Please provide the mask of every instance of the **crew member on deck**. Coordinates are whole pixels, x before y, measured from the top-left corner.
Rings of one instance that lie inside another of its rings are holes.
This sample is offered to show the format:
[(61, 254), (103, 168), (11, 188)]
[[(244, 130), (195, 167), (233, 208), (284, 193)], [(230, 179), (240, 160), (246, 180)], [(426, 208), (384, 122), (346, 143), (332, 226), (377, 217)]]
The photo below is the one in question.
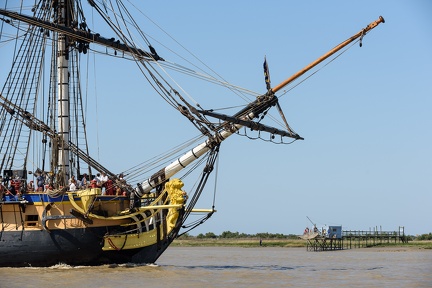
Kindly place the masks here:
[(107, 173), (101, 172), (101, 174), (99, 178), (99, 180), (100, 184), (99, 184), (102, 189), (102, 195), (106, 195), (106, 190), (108, 178), (109, 177), (105, 174)]
[(105, 193), (107, 195), (114, 195), (116, 194), (116, 190), (114, 186), (114, 183), (109, 177), (107, 181), (105, 184), (105, 190), (106, 188)]
[(88, 174), (84, 173), (81, 180), (81, 185), (80, 183), (81, 188), (86, 189), (88, 186), (87, 179), (87, 175)]
[(126, 196), (126, 192), (124, 188), (126, 184), (123, 173), (120, 173), (119, 176), (119, 178), (116, 182), (115, 186), (117, 187), (116, 190), (116, 195), (121, 196)]
[(11, 200), (16, 200), (15, 195), (16, 197), (17, 192), (15, 190), (15, 186), (13, 184), (12, 179), (11, 181), (10, 185), (6, 190), (6, 195), (9, 195)]
[(30, 193), (34, 192), (34, 181), (32, 180), (28, 183), (27, 188), (27, 192)]
[(73, 183), (76, 185), (76, 180), (74, 175), (72, 175), (68, 182), (69, 186), (72, 182)]
[(38, 175), (36, 179), (37, 181), (37, 191), (40, 192), (44, 191), (45, 182), (45, 178), (43, 174), (42, 173)]
[(19, 197), (21, 194), (21, 180), (17, 174), (15, 177), (15, 179), (11, 180), (11, 186), (13, 186), (15, 191), (14, 195), (15, 194), (17, 194)]
[(71, 191), (75, 191), (77, 187), (77, 182), (74, 175), (72, 175), (68, 182), (69, 190)]
[(7, 188), (4, 186), (2, 177), (0, 175), (0, 200), (3, 201), (6, 199), (4, 198), (7, 193)]
[(98, 188), (99, 187), (100, 189), (101, 185), (101, 177), (100, 173), (97, 173), (93, 180), (91, 181), (93, 185), (93, 181), (95, 181)]

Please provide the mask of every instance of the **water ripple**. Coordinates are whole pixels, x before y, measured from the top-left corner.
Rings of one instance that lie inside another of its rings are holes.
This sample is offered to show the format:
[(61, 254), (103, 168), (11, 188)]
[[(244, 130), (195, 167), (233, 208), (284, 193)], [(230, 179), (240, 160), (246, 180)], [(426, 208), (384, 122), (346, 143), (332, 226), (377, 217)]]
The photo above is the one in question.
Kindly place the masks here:
[(292, 267), (276, 265), (264, 265), (252, 266), (230, 265), (192, 265), (190, 266), (172, 266), (172, 267), (188, 269), (194, 269), (215, 270), (269, 270), (278, 271), (289, 270), (293, 270), (296, 268)]

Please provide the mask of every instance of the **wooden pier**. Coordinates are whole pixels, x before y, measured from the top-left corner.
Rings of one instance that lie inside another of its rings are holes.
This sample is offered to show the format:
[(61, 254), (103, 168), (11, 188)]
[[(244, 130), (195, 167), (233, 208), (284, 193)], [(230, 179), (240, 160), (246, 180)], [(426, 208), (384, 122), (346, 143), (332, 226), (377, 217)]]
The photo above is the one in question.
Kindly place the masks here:
[(299, 237), (307, 241), (307, 246), (306, 244), (307, 251), (325, 251), (340, 250), (358, 248), (371, 247), (384, 244), (397, 243), (407, 243), (407, 238), (404, 232), (404, 227), (399, 227), (399, 231), (383, 231), (376, 229), (368, 231), (352, 230), (342, 231), (340, 226), (333, 226), (341, 229), (337, 234), (329, 231), (333, 229), (331, 226), (328, 233), (323, 234), (322, 232), (313, 233), (301, 236)]

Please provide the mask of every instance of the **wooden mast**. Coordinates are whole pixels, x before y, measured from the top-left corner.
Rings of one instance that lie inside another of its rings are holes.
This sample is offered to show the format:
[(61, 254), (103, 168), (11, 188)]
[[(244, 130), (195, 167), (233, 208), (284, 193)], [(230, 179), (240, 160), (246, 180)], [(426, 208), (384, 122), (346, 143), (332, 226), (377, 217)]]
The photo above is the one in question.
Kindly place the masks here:
[[(70, 114), (69, 75), (69, 57), (68, 36), (62, 33), (58, 33), (57, 62), (57, 86), (58, 116), (58, 136), (60, 140), (58, 144), (58, 160), (57, 165), (58, 171), (57, 184), (62, 186), (66, 185), (70, 175), (70, 166), (69, 149), (68, 145), (70, 136)], [(59, 25), (70, 26), (71, 16), (71, 12), (70, 10), (72, 6), (69, 0), (60, 0), (58, 2), (57, 21)]]
[(343, 48), (357, 39), (362, 37), (371, 30), (377, 26), (381, 23), (385, 23), (384, 17), (380, 16), (379, 19), (371, 23), (365, 28), (350, 38), (341, 43), (337, 46), (316, 60), (305, 67), (301, 70), (294, 74), (290, 77), (271, 89), (272, 92), (275, 93), (301, 76), (309, 70), (323, 61), (335, 53)]

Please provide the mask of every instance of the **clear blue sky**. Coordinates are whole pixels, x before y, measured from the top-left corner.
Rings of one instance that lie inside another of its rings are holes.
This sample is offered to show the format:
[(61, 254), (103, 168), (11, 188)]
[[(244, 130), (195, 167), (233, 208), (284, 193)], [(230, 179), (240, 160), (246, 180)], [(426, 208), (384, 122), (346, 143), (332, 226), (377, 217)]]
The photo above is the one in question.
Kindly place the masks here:
[[(343, 225), (344, 230), (368, 230), (375, 227), (393, 231), (404, 225), (406, 234), (431, 233), (432, 179), (432, 76), (432, 1), (230, 1), (163, 1), (139, 3), (138, 8), (198, 58), (229, 82), (260, 93), (265, 93), (262, 65), (265, 55), (269, 64), (272, 84), (276, 85), (382, 15), (386, 21), (363, 38), (363, 48), (356, 45), (312, 77), (279, 99), (289, 124), (306, 140), (287, 145), (276, 145), (235, 136), (223, 143), (219, 161), (216, 206), (218, 213), (191, 234), (211, 232), (218, 234), (228, 230), (252, 234), (263, 232), (290, 234), (300, 234), (311, 219), (320, 227), (326, 225)], [(96, 85), (107, 81), (112, 85), (89, 87), (89, 93), (97, 93), (98, 103), (97, 110), (89, 110), (89, 120), (96, 115), (100, 118), (97, 125), (89, 127), (99, 148), (93, 150), (105, 165), (121, 172), (197, 134), (189, 123), (164, 104), (143, 82), (142, 78), (135, 78), (132, 72), (120, 72), (121, 63), (112, 66), (98, 60), (104, 67), (97, 69)], [(189, 94), (207, 109), (244, 104), (236, 95), (227, 96), (202, 84), (179, 77), (179, 82)], [(162, 45), (168, 38), (147, 21), (141, 28), (150, 35), (150, 41), (162, 57), (177, 63), (181, 61)], [(210, 208), (212, 198), (211, 194), (203, 198), (197, 208)], [(191, 189), (194, 183), (185, 183), (185, 190)], [(212, 182), (206, 191), (212, 194)], [(277, 111), (271, 114), (278, 119)]]
[[(289, 145), (274, 145), (264, 142), (247, 140), (243, 137), (233, 137), (223, 144), (220, 156), (216, 206), (218, 213), (191, 234), (210, 232), (218, 234), (228, 230), (249, 233), (263, 232), (291, 234), (301, 233), (306, 225), (311, 225), (306, 215), (319, 225), (343, 225), (344, 229), (366, 230), (378, 226), (385, 230), (396, 230), (403, 225), (407, 234), (418, 234), (432, 232), (431, 216), (432, 196), (432, 85), (432, 3), (428, 1), (393, 1), (158, 1), (156, 5), (140, 5), (146, 14), (227, 81), (258, 92), (265, 92), (262, 70), (263, 56), (267, 56), (273, 86), (277, 84), (382, 15), (386, 21), (367, 35), (363, 41), (363, 48), (356, 45), (331, 64), (280, 99), (290, 125), (306, 140)], [(210, 91), (191, 88), (194, 99), (199, 99)], [(149, 137), (144, 128), (143, 139)], [(209, 207), (204, 201), (200, 208)], [(186, 183), (186, 189), (194, 183)]]

